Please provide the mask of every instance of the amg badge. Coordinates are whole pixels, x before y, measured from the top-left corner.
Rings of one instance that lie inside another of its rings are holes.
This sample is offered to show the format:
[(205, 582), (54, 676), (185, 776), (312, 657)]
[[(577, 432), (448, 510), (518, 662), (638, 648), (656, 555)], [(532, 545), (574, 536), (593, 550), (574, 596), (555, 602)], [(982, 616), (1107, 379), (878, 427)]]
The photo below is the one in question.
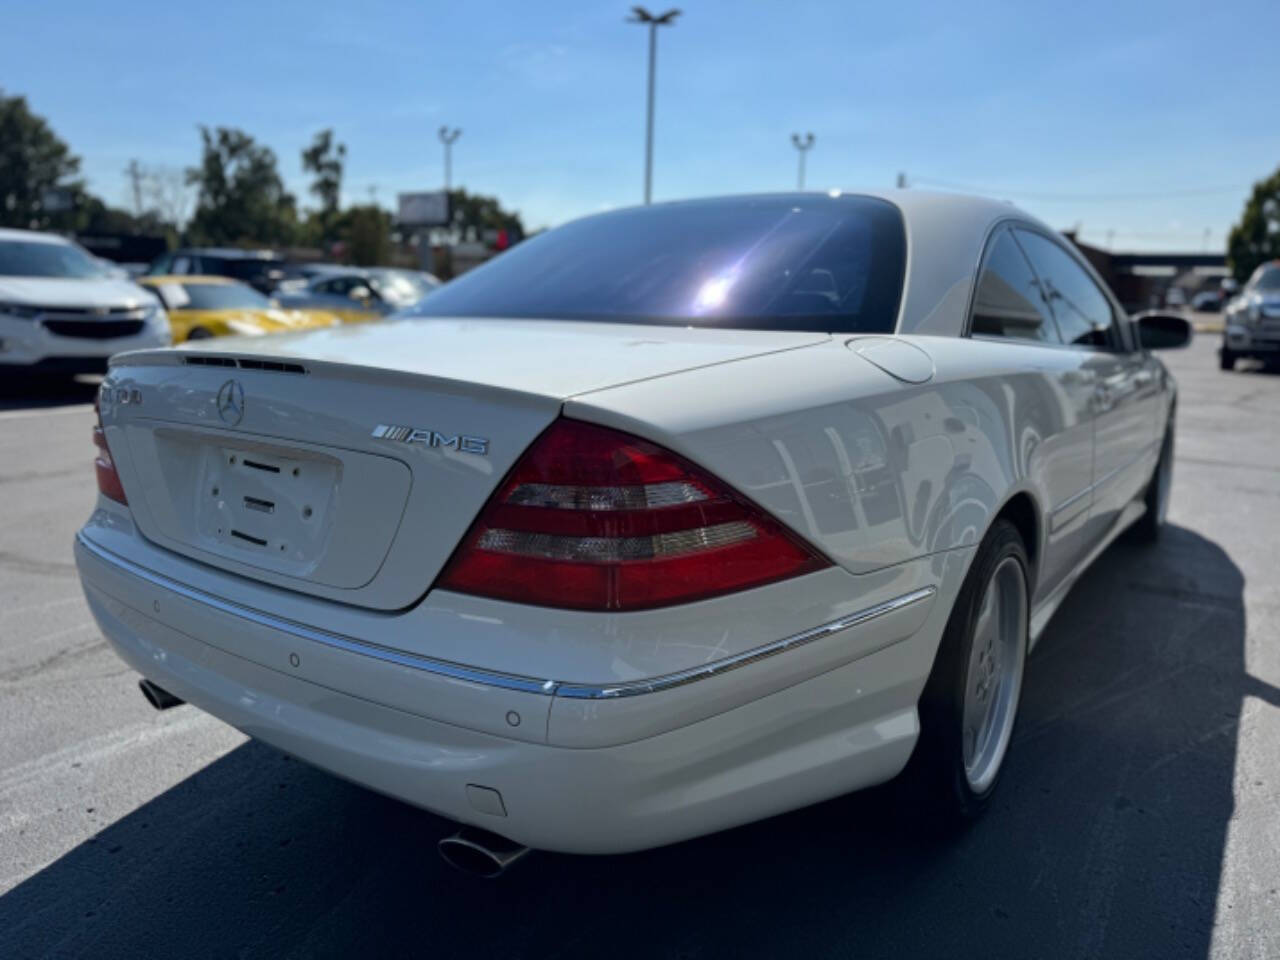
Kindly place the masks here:
[(478, 455), (488, 455), (489, 440), (487, 438), (464, 435), (448, 435), (429, 429), (406, 426), (379, 424), (372, 432), (372, 437), (393, 441), (407, 443), (420, 443), (426, 446), (450, 449), (460, 452)]

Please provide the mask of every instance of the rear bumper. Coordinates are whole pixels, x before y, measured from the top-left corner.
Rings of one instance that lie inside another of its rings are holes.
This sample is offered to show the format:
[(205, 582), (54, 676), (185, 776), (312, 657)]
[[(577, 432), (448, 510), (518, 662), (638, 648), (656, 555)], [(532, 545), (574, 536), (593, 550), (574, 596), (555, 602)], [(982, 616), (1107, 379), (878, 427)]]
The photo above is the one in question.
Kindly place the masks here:
[[(454, 820), (475, 824), (536, 848), (582, 853), (622, 852), (652, 847), (745, 823), (885, 781), (903, 768), (917, 739), (916, 705), (946, 616), (933, 589), (895, 609), (719, 674), (628, 697), (560, 695), (553, 689), (504, 685), (459, 666), (441, 671), (362, 641), (333, 645), (322, 632), (251, 616), (120, 559), (82, 535), (74, 550), (89, 605), (103, 632), (123, 659), (145, 677), (249, 734), (331, 772)], [(825, 670), (834, 650), (870, 638), (870, 653)], [(665, 718), (663, 733), (642, 736), (654, 716)], [(707, 703), (737, 704), (707, 715)], [(668, 718), (700, 717), (672, 728)]]

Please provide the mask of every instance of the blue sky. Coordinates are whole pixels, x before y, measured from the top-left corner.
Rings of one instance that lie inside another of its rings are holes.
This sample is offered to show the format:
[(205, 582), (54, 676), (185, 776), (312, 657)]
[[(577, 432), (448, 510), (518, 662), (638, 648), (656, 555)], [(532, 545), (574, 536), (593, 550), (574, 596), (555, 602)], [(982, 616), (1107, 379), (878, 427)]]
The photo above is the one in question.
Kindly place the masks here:
[[(1061, 229), (1081, 224), (1084, 239), (1122, 249), (1201, 249), (1206, 228), (1219, 249), (1253, 182), (1279, 167), (1280, 3), (1275, 1), (1066, 3), (787, 2), (689, 0), (676, 26), (660, 31), (654, 199), (791, 188), (796, 180), (792, 131), (816, 133), (807, 175), (810, 188), (889, 186), (901, 170), (913, 185), (958, 184), (1014, 201)], [(329, 5), (278, 0), (191, 5), (182, 3), (8, 2), (0, 31), (0, 89), (25, 95), (80, 156), (92, 188), (112, 202), (126, 204), (126, 163), (189, 166), (199, 155), (197, 124), (239, 126), (277, 151), (283, 176), (306, 202), (299, 152), (317, 130), (330, 125), (349, 148), (345, 200), (392, 202), (396, 191), (438, 187), (444, 174), (436, 129), (445, 122), (465, 130), (454, 150), (454, 183), (498, 196), (536, 228), (641, 199), (646, 30), (624, 22), (628, 3), (430, 3), (367, 1)]]

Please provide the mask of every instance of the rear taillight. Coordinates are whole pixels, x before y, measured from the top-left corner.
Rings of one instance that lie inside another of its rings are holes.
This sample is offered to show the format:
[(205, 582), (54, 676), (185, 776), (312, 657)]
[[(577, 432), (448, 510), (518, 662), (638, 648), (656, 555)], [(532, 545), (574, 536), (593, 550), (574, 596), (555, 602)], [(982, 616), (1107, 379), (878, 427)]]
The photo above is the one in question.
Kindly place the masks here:
[(94, 462), (98, 488), (103, 495), (122, 504), (127, 504), (127, 499), (124, 492), (107, 443), (97, 400), (95, 399), (94, 408), (97, 421), (93, 429), (93, 441), (98, 450)]
[(720, 481), (679, 456), (626, 433), (563, 418), (546, 430), (520, 459), (470, 529), (437, 583), (441, 588), (529, 604), (589, 610), (636, 610), (698, 600), (825, 568), (829, 562)]

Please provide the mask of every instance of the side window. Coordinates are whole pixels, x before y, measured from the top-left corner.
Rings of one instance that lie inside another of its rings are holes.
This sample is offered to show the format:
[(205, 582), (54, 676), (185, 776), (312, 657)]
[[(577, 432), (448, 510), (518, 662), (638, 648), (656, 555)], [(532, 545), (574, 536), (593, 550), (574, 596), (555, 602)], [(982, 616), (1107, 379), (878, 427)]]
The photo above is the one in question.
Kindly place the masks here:
[(1064, 343), (1100, 347), (1112, 347), (1112, 338), (1120, 332), (1112, 330), (1114, 317), (1110, 302), (1083, 268), (1057, 243), (1038, 233), (1019, 229), (1017, 235), (1043, 284)]
[(978, 279), (971, 328), (973, 334), (1057, 344), (1061, 343), (1055, 323), (1037, 279), (1021, 250), (1007, 229), (1001, 229), (989, 249)]
[(315, 287), (321, 293), (338, 296), (346, 296), (351, 286), (350, 281), (346, 278), (338, 278), (322, 282)]
[(173, 259), (170, 273), (177, 275), (184, 275), (192, 273), (192, 267), (191, 258), (184, 256), (178, 256)]
[(164, 254), (153, 262), (147, 271), (147, 275), (163, 275), (170, 272), (170, 266), (174, 257), (170, 254)]

